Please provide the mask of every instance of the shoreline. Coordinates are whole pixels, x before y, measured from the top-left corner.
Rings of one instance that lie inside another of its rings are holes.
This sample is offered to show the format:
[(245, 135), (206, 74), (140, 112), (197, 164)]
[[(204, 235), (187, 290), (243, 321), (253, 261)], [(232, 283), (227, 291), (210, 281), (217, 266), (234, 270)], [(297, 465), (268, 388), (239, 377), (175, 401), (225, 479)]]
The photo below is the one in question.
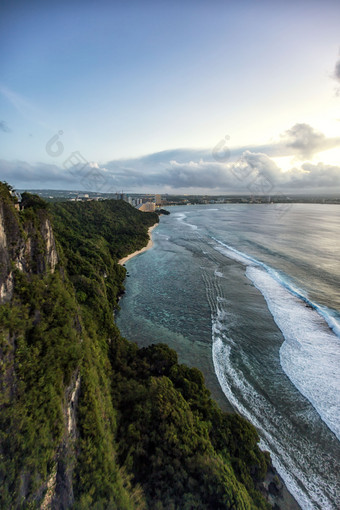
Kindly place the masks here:
[(123, 265), (129, 260), (134, 257), (150, 249), (153, 245), (153, 243), (151, 235), (152, 231), (157, 227), (159, 223), (157, 222), (152, 226), (148, 228), (148, 232), (149, 240), (146, 246), (141, 249), (134, 252), (126, 256), (119, 260), (118, 259), (118, 264)]
[[(274, 466), (272, 456), (271, 458), (271, 462), (266, 476), (259, 489), (273, 509), (276, 508), (279, 510), (302, 510), (298, 502), (290, 491), (287, 485)], [(146, 246), (141, 249), (134, 252), (119, 260), (118, 263), (123, 266), (128, 260), (150, 249), (154, 244), (151, 237), (152, 231), (156, 228), (159, 223), (155, 223), (154, 225), (148, 228), (148, 232), (149, 240)], [(234, 411), (227, 410), (216, 397), (211, 394), (213, 399), (222, 410), (224, 408), (224, 412), (233, 412), (237, 414), (241, 414), (234, 408), (225, 395), (223, 395), (228, 405), (227, 407), (231, 407)], [(178, 350), (171, 346), (169, 347), (174, 348), (178, 354)], [(251, 421), (247, 418), (248, 421)]]

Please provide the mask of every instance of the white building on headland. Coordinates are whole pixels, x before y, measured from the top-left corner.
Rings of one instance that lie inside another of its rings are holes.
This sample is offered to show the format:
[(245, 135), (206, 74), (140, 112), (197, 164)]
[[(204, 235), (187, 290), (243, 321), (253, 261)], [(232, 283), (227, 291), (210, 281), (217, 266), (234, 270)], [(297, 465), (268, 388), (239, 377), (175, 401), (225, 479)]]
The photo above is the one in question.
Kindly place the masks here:
[(145, 203), (139, 204), (137, 207), (137, 209), (143, 212), (154, 212), (156, 208), (156, 204), (153, 202), (147, 202)]

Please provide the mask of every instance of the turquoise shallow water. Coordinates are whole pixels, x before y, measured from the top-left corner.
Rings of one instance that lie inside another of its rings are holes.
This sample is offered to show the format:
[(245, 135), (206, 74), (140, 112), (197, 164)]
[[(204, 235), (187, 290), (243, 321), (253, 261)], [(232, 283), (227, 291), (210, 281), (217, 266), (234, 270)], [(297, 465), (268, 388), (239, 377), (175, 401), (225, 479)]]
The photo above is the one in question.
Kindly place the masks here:
[(232, 205), (172, 207), (170, 216), (163, 216), (158, 227), (153, 232), (154, 248), (129, 261), (126, 266), (130, 274), (117, 318), (118, 326), (126, 337), (142, 346), (163, 341), (178, 351), (181, 361), (200, 368), (214, 397), (224, 409), (234, 408), (251, 420), (259, 430), (263, 447), (271, 452), (274, 463), (292, 493), (303, 508), (335, 509), (340, 507), (340, 337), (340, 264), (339, 259), (340, 210), (339, 206), (298, 204), (283, 210), (274, 205)]

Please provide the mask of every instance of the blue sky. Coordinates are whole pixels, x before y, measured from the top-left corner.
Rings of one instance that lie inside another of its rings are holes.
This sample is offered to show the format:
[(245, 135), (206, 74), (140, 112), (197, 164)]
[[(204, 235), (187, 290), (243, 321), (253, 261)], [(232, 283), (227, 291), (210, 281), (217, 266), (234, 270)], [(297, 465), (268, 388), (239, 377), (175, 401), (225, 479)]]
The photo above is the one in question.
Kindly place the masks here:
[[(261, 174), (273, 181), (275, 190), (322, 192), (340, 191), (340, 70), (336, 67), (340, 59), (340, 3), (336, 1), (193, 1), (86, 1), (52, 2), (4, 0), (0, 8), (0, 150), (0, 177), (20, 188), (65, 188), (98, 187), (94, 179), (83, 180), (84, 169), (80, 164), (71, 171), (66, 161), (74, 152), (101, 176), (102, 187), (161, 192), (247, 192), (248, 184), (235, 176), (240, 167), (249, 168), (249, 175)], [(213, 148), (223, 140), (228, 147), (228, 158), (214, 158)], [(62, 132), (58, 140), (62, 145), (62, 153), (45, 147), (55, 135)]]

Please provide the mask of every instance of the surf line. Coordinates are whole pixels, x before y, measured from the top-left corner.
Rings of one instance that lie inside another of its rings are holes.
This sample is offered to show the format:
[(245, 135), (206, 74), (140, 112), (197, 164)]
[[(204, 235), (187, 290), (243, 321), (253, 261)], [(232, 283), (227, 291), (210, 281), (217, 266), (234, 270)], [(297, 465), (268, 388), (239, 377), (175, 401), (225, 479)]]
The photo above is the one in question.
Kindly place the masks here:
[(280, 362), (283, 370), (300, 393), (306, 397), (332, 432), (340, 439), (340, 420), (336, 409), (340, 409), (340, 374), (337, 367), (340, 366), (340, 346), (337, 331), (339, 325), (336, 319), (330, 316), (327, 311), (322, 311), (319, 305), (311, 301), (298, 290), (289, 284), (279, 272), (252, 257), (237, 250), (214, 238), (218, 245), (213, 247), (223, 255), (236, 261), (246, 266), (246, 276), (262, 294), (273, 318), (285, 339), (280, 348)]
[[(276, 270), (264, 263), (247, 254), (244, 253), (231, 246), (224, 243), (214, 237), (210, 237), (216, 242), (224, 248), (230, 251), (229, 255), (223, 250), (216, 247), (214, 248), (224, 255), (246, 266), (257, 266), (264, 269), (269, 275), (294, 296), (301, 300), (309, 307), (315, 310), (326, 322), (332, 331), (340, 338), (340, 321), (332, 315), (331, 310), (324, 306), (318, 304), (311, 300), (304, 294), (302, 290), (298, 289), (290, 283)], [(253, 280), (246, 275), (251, 281)]]

